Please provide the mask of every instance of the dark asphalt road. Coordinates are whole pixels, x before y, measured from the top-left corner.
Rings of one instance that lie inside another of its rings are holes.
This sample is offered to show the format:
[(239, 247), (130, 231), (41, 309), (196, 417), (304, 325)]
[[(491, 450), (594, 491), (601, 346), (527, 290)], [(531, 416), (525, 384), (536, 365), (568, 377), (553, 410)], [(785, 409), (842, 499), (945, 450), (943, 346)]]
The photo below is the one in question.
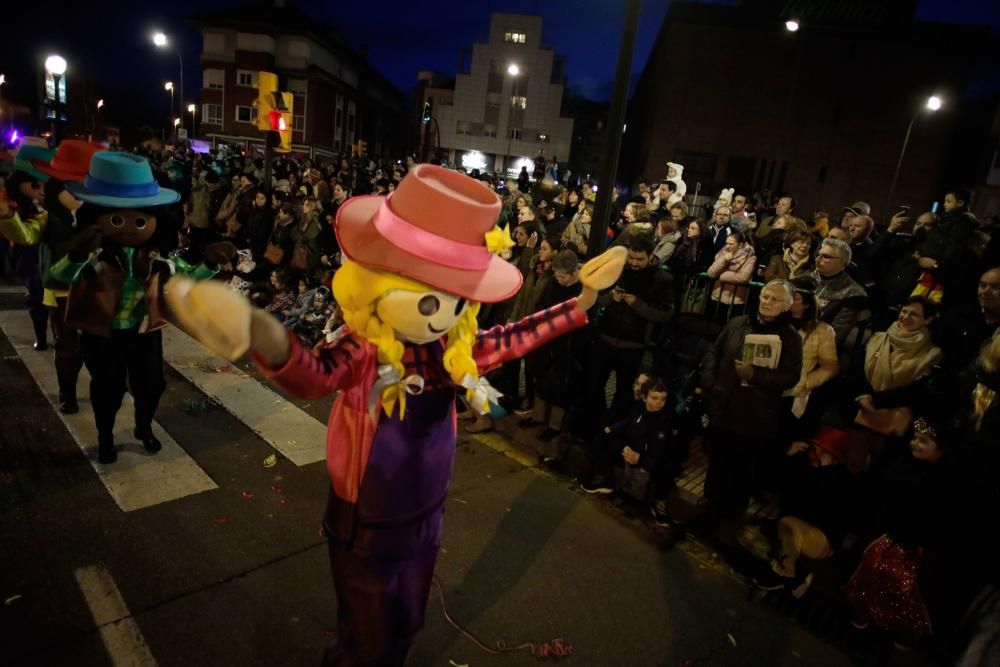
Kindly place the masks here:
[[(269, 469), (261, 462), (275, 450), (219, 406), (189, 415), (184, 404), (204, 395), (173, 371), (157, 419), (220, 488), (127, 513), (120, 510), (4, 335), (0, 335), (0, 600), (0, 663), (20, 665), (112, 665), (108, 646), (136, 629), (155, 662), (161, 665), (316, 665), (335, 619), (335, 603), (323, 541), (318, 533), (328, 484), (322, 462), (297, 468), (285, 459)], [(493, 647), (499, 639), (511, 645), (561, 637), (575, 647), (568, 665), (675, 665), (700, 657), (699, 665), (847, 665), (853, 662), (837, 649), (790, 623), (787, 617), (748, 599), (746, 586), (693, 543), (666, 553), (658, 550), (655, 533), (637, 520), (627, 520), (606, 502), (575, 491), (568, 482), (523, 465), (477, 439), (461, 439), (447, 511), (444, 542), (437, 570), (451, 614)], [(408, 665), (529, 665), (537, 661), (524, 653), (495, 657), (482, 652), (448, 625), (434, 596), (427, 607), (427, 626), (415, 642)], [(128, 610), (98, 626), (80, 585), (80, 570), (96, 566), (109, 572)], [(310, 404), (306, 411), (322, 418), (326, 405)], [(135, 653), (121, 664), (152, 664)], [(7, 294), (0, 307), (17, 305)]]

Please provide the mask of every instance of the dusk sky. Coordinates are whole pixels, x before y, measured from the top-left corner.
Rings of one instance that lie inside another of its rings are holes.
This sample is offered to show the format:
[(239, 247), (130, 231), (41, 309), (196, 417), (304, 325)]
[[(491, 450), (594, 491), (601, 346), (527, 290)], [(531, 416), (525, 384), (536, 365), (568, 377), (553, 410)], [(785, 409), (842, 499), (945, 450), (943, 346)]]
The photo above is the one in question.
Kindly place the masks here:
[[(370, 62), (405, 92), (413, 87), (418, 70), (431, 69), (453, 75), (461, 52), (487, 37), (491, 11), (541, 14), (544, 18), (544, 41), (566, 58), (570, 89), (593, 99), (606, 99), (612, 84), (625, 3), (615, 0), (482, 0), (478, 2), (420, 2), (392, 0), (373, 2), (310, 2), (299, 0), (298, 6), (319, 21), (337, 26), (352, 46), (368, 45)], [(91, 4), (42, 2), (32, 5), (37, 18), (23, 26), (18, 39), (9, 39), (0, 44), (0, 69), (10, 82), (2, 92), (33, 103), (35, 81), (31, 81), (32, 57), (58, 51), (70, 61), (71, 90), (74, 65), (93, 71), (96, 89), (124, 89), (147, 104), (167, 104), (162, 82), (177, 78), (177, 59), (170, 53), (157, 51), (148, 40), (154, 26), (179, 39), (184, 53), (186, 96), (192, 102), (200, 84), (200, 35), (183, 20), (203, 9), (240, 5), (240, 0), (178, 0), (168, 3), (109, 0)], [(918, 17), (925, 20), (984, 24), (1000, 30), (1000, 3), (985, 3), (975, 0), (921, 0)], [(637, 74), (644, 65), (669, 5), (666, 1), (643, 0), (633, 70)], [(24, 49), (25, 42), (35, 49)]]

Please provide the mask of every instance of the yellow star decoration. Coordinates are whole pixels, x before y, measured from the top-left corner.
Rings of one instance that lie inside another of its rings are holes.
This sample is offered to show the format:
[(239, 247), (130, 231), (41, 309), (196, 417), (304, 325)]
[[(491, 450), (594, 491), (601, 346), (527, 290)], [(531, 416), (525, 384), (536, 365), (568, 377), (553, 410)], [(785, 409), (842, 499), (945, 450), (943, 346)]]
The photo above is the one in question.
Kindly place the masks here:
[(509, 228), (495, 225), (493, 229), (485, 234), (486, 247), (489, 251), (498, 255), (513, 247), (515, 243), (510, 234)]

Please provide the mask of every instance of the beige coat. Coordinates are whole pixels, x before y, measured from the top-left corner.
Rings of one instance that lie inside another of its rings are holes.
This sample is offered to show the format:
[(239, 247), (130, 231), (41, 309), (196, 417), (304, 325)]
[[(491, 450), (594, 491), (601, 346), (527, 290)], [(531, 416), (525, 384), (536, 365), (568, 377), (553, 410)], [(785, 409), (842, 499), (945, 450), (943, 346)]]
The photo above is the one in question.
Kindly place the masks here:
[(800, 380), (793, 388), (785, 392), (784, 396), (805, 396), (812, 390), (836, 376), (839, 371), (839, 366), (834, 329), (828, 324), (820, 321), (816, 327), (807, 337), (803, 331), (798, 332), (803, 336), (802, 367)]

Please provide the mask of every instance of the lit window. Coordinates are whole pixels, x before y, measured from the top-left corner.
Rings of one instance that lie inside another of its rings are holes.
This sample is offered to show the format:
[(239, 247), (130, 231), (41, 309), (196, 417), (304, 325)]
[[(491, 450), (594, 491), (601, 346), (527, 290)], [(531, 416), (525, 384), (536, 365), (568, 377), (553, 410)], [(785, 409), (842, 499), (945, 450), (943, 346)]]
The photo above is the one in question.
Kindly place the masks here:
[(520, 139), (521, 137), (521, 130), (519, 129), (511, 129), (510, 134), (510, 138), (513, 139)]
[(526, 108), (526, 96), (511, 96), (511, 103), (514, 108), (522, 109)]
[(504, 41), (508, 43), (522, 44), (526, 44), (526, 34), (517, 32), (504, 32)]
[(483, 129), (483, 136), (488, 137), (497, 137), (497, 130), (496, 126), (492, 125), (485, 125)]

